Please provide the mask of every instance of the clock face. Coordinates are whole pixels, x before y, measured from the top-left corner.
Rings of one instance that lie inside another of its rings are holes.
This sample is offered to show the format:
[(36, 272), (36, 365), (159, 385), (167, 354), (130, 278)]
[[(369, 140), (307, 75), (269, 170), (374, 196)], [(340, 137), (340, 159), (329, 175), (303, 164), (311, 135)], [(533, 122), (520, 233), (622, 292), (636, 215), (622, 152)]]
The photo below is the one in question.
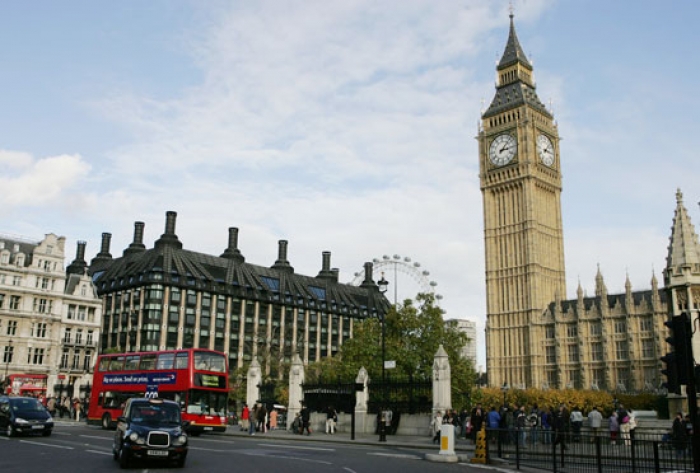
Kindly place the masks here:
[(537, 144), (537, 151), (539, 156), (542, 163), (548, 166), (552, 166), (554, 162), (555, 157), (554, 152), (554, 147), (552, 142), (549, 138), (544, 135), (539, 135), (536, 142)]
[(516, 153), (517, 149), (517, 141), (512, 135), (506, 134), (498, 135), (491, 144), (489, 151), (489, 158), (492, 163), (497, 166), (502, 166), (507, 164), (512, 160)]

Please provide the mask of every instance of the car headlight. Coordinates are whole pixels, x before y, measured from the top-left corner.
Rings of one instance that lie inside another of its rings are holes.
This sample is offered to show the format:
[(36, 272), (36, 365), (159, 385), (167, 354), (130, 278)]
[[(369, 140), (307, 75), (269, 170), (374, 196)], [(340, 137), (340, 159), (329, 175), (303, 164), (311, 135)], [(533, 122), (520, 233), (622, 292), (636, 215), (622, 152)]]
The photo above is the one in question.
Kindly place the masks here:
[(22, 418), (16, 418), (15, 421), (16, 424), (28, 424), (28, 421)]
[(136, 432), (132, 432), (128, 437), (131, 441), (137, 444), (143, 444), (145, 443), (145, 439), (141, 438)]
[(46, 418), (46, 422), (53, 422), (53, 419), (51, 415), (48, 415), (47, 420)]
[(187, 442), (187, 436), (185, 435), (181, 435), (176, 437), (175, 437), (173, 441), (173, 445), (180, 446), (185, 445)]

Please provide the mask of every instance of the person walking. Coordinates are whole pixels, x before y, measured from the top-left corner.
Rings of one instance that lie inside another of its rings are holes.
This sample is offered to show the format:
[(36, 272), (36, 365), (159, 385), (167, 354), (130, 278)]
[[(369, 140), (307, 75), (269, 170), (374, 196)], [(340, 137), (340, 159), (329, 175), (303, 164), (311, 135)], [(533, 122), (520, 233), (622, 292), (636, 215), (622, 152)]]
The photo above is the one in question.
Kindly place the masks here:
[(267, 415), (267, 410), (264, 403), (258, 403), (258, 409), (256, 417), (257, 417), (257, 427), (259, 432), (266, 433), (267, 429), (266, 425)]
[(310, 411), (308, 406), (303, 405), (300, 415), (301, 415), (302, 424), (302, 428), (300, 434), (304, 434), (305, 429), (309, 437), (311, 433), (310, 424)]
[(269, 415), (269, 419), (270, 429), (272, 431), (277, 430), (278, 418), (278, 413), (277, 409), (273, 408)]
[(595, 442), (597, 437), (599, 436), (600, 429), (602, 425), (602, 414), (598, 410), (596, 406), (594, 406), (587, 416), (589, 424), (591, 431), (591, 442)]
[(441, 426), (443, 422), (443, 416), (441, 411), (437, 411), (433, 417), (430, 424), (430, 430), (433, 437), (432, 440), (434, 444), (438, 442), (440, 438), (441, 430)]
[(481, 431), (484, 421), (484, 413), (482, 409), (481, 404), (477, 404), (477, 406), (473, 409), (469, 420), (471, 427), (471, 431), (469, 436), (474, 443), (476, 443), (476, 437), (479, 431)]
[(678, 412), (672, 424), (672, 441), (676, 452), (676, 456), (679, 457), (685, 456), (686, 448), (688, 444), (688, 436), (686, 427), (682, 412)]
[(619, 429), (620, 433), (620, 437), (625, 446), (631, 446), (630, 431), (630, 419), (629, 412), (625, 409), (623, 404), (619, 404), (618, 413)]
[(250, 410), (246, 402), (245, 404), (244, 402), (243, 407), (241, 414), (241, 431), (248, 431), (249, 427), (250, 414)]
[(562, 403), (554, 417), (553, 428), (555, 434), (554, 445), (561, 445), (561, 450), (568, 450), (566, 437), (569, 429), (569, 414), (564, 404)]
[(610, 441), (611, 445), (616, 445), (619, 432), (619, 426), (618, 415), (616, 411), (613, 411), (609, 419)]
[(525, 406), (521, 406), (515, 413), (515, 425), (517, 437), (518, 446), (522, 448), (527, 448), (525, 444), (526, 442), (526, 432), (527, 416), (525, 410)]
[(249, 426), (249, 430), (248, 428), (249, 435), (255, 435), (256, 427), (257, 412), (259, 407), (258, 403), (254, 404), (252, 410), (250, 411)]
[(553, 416), (552, 409), (550, 408), (546, 410), (544, 408), (541, 413), (540, 419), (542, 431), (543, 444), (550, 445), (552, 441), (552, 426)]
[(498, 434), (498, 430), (500, 427), (501, 421), (501, 417), (495, 406), (492, 406), (489, 412), (486, 417), (487, 429), (487, 436), (489, 440), (493, 442), (497, 439)]
[(570, 415), (571, 428), (573, 433), (572, 440), (574, 442), (581, 442), (581, 432), (583, 424), (584, 418), (582, 413), (578, 406), (575, 406), (572, 411)]
[(328, 406), (326, 410), (326, 424), (325, 433), (333, 435), (335, 432), (335, 425), (337, 414), (335, 410), (332, 406)]

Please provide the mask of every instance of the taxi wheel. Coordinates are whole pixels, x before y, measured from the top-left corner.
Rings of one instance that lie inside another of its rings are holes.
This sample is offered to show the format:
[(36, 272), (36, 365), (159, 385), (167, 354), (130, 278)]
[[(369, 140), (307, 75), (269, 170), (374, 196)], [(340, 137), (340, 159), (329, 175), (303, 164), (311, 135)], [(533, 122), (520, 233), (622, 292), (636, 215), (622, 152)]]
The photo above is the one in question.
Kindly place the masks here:
[(44, 430), (46, 431), (42, 432), (42, 435), (45, 437), (51, 436), (52, 432), (52, 430), (48, 429), (50, 430)]
[(111, 426), (111, 414), (107, 413), (103, 415), (102, 420), (102, 429), (105, 430), (109, 430)]
[(175, 467), (178, 468), (183, 468), (185, 464), (186, 458), (186, 456), (183, 456), (175, 462)]
[(130, 454), (128, 451), (124, 450), (124, 446), (121, 446), (118, 453), (119, 457), (119, 462), (120, 468), (125, 469), (129, 467), (130, 461)]

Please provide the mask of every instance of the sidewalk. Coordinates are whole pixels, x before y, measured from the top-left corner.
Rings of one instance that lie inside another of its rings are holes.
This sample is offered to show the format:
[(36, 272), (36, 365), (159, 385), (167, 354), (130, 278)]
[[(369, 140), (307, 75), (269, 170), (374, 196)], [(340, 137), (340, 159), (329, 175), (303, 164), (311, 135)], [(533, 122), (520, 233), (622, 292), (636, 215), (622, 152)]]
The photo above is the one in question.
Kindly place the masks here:
[[(386, 442), (379, 442), (379, 436), (374, 434), (356, 433), (353, 441), (350, 432), (337, 432), (333, 435), (327, 434), (323, 431), (313, 431), (311, 435), (300, 435), (284, 430), (273, 430), (265, 433), (255, 432), (255, 439), (270, 439), (306, 442), (342, 443), (383, 447), (405, 447), (426, 450), (433, 450), (436, 454), (440, 448), (438, 444), (433, 444), (431, 436), (403, 435), (386, 435)], [(461, 453), (473, 453), (475, 445), (463, 438), (455, 438), (455, 451)], [(228, 426), (224, 435), (236, 437), (249, 437), (248, 433), (240, 430), (240, 426)]]

